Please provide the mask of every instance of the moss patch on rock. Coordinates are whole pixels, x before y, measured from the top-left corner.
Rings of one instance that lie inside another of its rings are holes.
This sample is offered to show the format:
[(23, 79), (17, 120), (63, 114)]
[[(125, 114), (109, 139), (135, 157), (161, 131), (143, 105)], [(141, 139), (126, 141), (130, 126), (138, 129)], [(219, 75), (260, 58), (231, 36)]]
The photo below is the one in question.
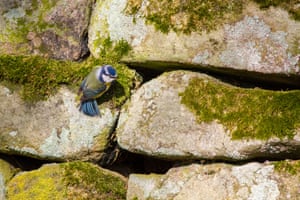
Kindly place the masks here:
[(260, 89), (244, 89), (213, 82), (213, 81), (195, 78), (190, 81), (189, 86), (180, 94), (182, 98), (181, 102), (194, 112), (199, 122), (210, 122), (215, 120), (222, 124), (231, 131), (233, 139), (245, 139), (252, 138), (264, 140), (274, 137), (283, 138), (293, 138), (297, 128), (300, 128), (300, 90), (288, 91), (271, 91)]
[(112, 87), (114, 88), (104, 95), (103, 99), (105, 100), (113, 98), (113, 102), (115, 106), (120, 106), (130, 95), (130, 91), (134, 84), (133, 82), (136, 75), (135, 71), (128, 68), (123, 64), (119, 64), (118, 61), (120, 57), (128, 52), (130, 48), (126, 42), (122, 41), (112, 47), (107, 49), (105, 53), (98, 59), (91, 57), (82, 62), (77, 62), (57, 60), (36, 56), (24, 56), (4, 55), (0, 55), (0, 81), (8, 81), (14, 84), (22, 85), (22, 98), (28, 102), (33, 102), (45, 99), (56, 92), (60, 84), (65, 84), (74, 87), (78, 87), (81, 82), (84, 78), (91, 70), (96, 65), (110, 64), (114, 66), (118, 72), (118, 79)]
[(43, 167), (38, 170), (33, 171), (20, 174), (14, 177), (9, 183), (7, 187), (7, 195), (9, 200), (32, 199), (40, 200), (44, 199), (51, 199), (55, 200), (66, 199), (66, 187), (62, 187), (61, 182), (62, 184), (62, 176), (63, 174), (60, 169), (58, 165), (49, 165)]
[(123, 181), (118, 177), (111, 174), (90, 163), (80, 162), (72, 162), (66, 163), (61, 165), (64, 171), (64, 183), (69, 187), (67, 194), (70, 197), (76, 197), (76, 199), (96, 199), (117, 200), (126, 199), (126, 186), (125, 181)]
[(97, 199), (118, 200), (126, 198), (126, 182), (120, 177), (116, 175), (89, 163), (77, 161), (68, 163), (44, 165), (40, 169), (21, 173), (14, 177), (9, 183), (7, 189), (7, 193), (8, 199), (15, 200), (24, 199), (33, 199), (38, 200), (51, 199), (55, 200), (68, 199)]
[[(238, 20), (242, 12), (244, 5), (248, 3), (247, 0), (220, 0), (212, 1), (200, 0), (196, 1), (188, 0), (178, 0), (174, 1), (164, 0), (159, 1), (149, 0), (147, 2), (146, 10), (141, 14), (140, 10), (143, 2), (142, 0), (128, 0), (125, 12), (129, 15), (137, 15), (144, 17), (148, 23), (153, 24), (157, 30), (159, 30), (164, 33), (167, 33), (172, 30), (178, 33), (189, 33), (193, 31), (199, 32), (204, 31), (210, 31), (215, 29), (220, 25), (231, 22), (234, 20)], [(271, 6), (280, 7), (288, 11), (295, 20), (300, 20), (300, 11), (299, 2), (296, 0), (250, 0), (259, 4), (259, 6), (263, 9), (269, 8)]]
[[(155, 28), (163, 33), (167, 33), (172, 30), (176, 32), (189, 33), (193, 31), (210, 31), (216, 29), (218, 25), (223, 24), (232, 20), (236, 19), (237, 16), (242, 13), (243, 4), (243, 0), (220, 0), (212, 1), (200, 0), (196, 1), (188, 0), (178, 0), (174, 1), (164, 0), (159, 1), (149, 0), (147, 6), (146, 11), (143, 17), (145, 18), (148, 23), (154, 24)], [(125, 10), (127, 14), (133, 15), (137, 14), (141, 7), (143, 1), (139, 0), (129, 0)]]

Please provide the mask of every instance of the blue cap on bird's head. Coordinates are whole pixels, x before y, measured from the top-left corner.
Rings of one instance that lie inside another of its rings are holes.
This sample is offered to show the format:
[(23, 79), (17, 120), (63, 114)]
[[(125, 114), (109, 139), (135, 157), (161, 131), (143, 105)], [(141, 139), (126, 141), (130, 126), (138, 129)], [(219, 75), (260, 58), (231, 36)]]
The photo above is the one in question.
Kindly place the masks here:
[(104, 71), (103, 71), (105, 75), (115, 79), (116, 77), (117, 79), (117, 73), (115, 69), (110, 65), (104, 65), (103, 67)]

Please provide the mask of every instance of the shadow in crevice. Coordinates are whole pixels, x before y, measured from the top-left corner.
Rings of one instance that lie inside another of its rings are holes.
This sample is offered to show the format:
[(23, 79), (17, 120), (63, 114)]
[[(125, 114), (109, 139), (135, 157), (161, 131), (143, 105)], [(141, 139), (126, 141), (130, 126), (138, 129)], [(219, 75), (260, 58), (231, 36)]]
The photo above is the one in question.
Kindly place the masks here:
[(144, 63), (125, 63), (130, 67), (136, 70), (144, 79), (144, 83), (158, 76), (163, 73), (178, 70), (185, 70), (207, 74), (224, 82), (238, 87), (245, 88), (260, 88), (270, 90), (280, 90), (284, 91), (289, 90), (300, 89), (300, 75), (273, 73), (274, 74), (269, 74), (251, 71), (242, 70), (225, 68), (210, 66), (199, 66), (191, 64), (187, 64), (168, 62), (154, 61)]
[(0, 154), (0, 159), (1, 159), (7, 162), (16, 168), (20, 169), (22, 171), (29, 171), (34, 170), (39, 168), (43, 165), (45, 164), (52, 163), (52, 161), (39, 160), (37, 159), (25, 156), (17, 155), (10, 155)]
[(122, 154), (118, 159), (116, 162), (111, 165), (104, 167), (110, 170), (115, 171), (121, 174), (126, 177), (133, 173), (144, 174), (156, 173), (157, 174), (162, 174), (166, 173), (169, 169), (173, 167), (175, 163), (175, 161), (170, 161), (156, 158), (148, 156), (142, 155), (137, 154), (122, 150)]
[(145, 174), (149, 174), (153, 173), (158, 174), (164, 174), (168, 172), (171, 168), (187, 166), (193, 164), (207, 165), (216, 164), (226, 164), (236, 166), (241, 166), (246, 164), (255, 162), (260, 163), (265, 163), (281, 161), (288, 160), (299, 160), (300, 156), (297, 152), (300, 150), (296, 150), (293, 152), (284, 152), (273, 154), (253, 154), (252, 158), (241, 160), (235, 160), (224, 157), (220, 157), (215, 159), (188, 159), (180, 158), (176, 159), (174, 158), (166, 159), (158, 158), (147, 155), (143, 155), (129, 152), (125, 150), (121, 149), (120, 155), (117, 159), (112, 165), (104, 166), (106, 168), (110, 170), (115, 171), (127, 177), (132, 173)]

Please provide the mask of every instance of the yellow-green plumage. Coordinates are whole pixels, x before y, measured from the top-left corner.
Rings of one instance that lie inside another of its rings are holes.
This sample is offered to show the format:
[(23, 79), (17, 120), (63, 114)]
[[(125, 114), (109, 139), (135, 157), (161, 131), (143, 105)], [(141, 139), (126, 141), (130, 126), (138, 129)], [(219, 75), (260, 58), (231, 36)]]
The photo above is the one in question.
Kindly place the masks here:
[(93, 116), (98, 115), (100, 114), (98, 110), (97, 101), (96, 103), (95, 99), (100, 97), (101, 96), (110, 88), (111, 84), (111, 82), (115, 80), (117, 76), (115, 69), (110, 66), (111, 65), (106, 65), (101, 67), (99, 66), (94, 68), (88, 75), (84, 80), (80, 86), (79, 93), (81, 103), (80, 107), (80, 111), (81, 111), (88, 115)]

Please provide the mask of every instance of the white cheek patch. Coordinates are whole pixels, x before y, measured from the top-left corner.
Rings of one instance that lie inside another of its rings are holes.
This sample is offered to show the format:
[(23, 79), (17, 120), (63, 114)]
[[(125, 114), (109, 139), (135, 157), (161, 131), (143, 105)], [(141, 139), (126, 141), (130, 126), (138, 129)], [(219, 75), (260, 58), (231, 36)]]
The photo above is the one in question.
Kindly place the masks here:
[(102, 76), (104, 82), (109, 83), (107, 82), (111, 82), (115, 80), (114, 78), (104, 75), (103, 74), (103, 78)]

